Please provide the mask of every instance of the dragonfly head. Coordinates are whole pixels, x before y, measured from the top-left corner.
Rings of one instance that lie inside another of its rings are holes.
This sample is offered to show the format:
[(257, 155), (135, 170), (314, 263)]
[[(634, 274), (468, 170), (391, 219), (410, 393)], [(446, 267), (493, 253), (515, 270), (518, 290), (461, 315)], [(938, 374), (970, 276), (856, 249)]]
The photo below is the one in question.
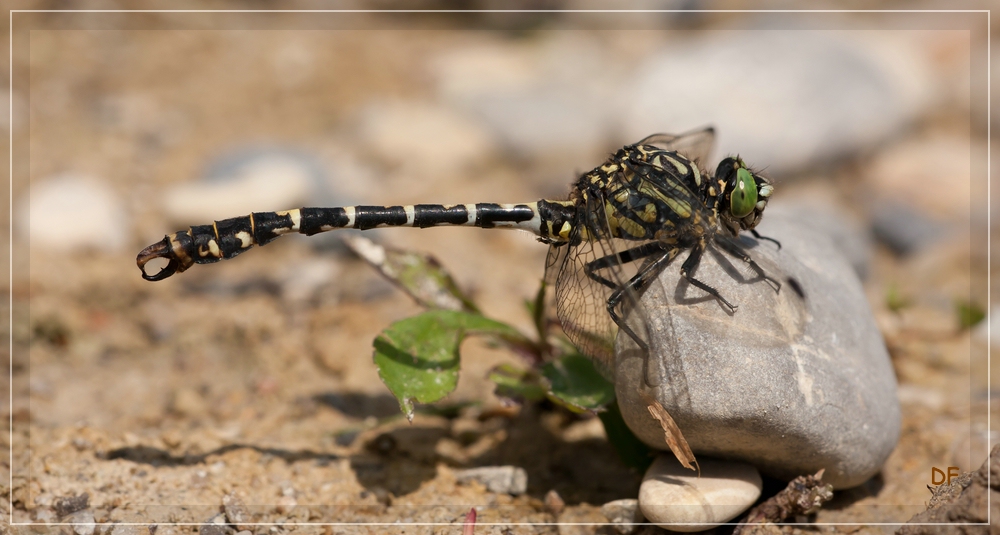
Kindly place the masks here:
[(718, 214), (725, 226), (735, 235), (742, 231), (754, 229), (760, 221), (762, 214), (773, 191), (773, 187), (769, 179), (749, 169), (743, 160), (738, 157), (728, 157), (721, 161), (715, 173), (721, 192)]

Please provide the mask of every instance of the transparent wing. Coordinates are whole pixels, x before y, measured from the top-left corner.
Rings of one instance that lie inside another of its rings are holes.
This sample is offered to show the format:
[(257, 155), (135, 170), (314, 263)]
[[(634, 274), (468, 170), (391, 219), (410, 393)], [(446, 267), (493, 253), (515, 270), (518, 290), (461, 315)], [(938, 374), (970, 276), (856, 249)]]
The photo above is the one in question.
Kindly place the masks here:
[(599, 369), (610, 377), (613, 368), (615, 340), (619, 330), (608, 310), (608, 299), (621, 288), (621, 303), (616, 309), (637, 335), (648, 344), (649, 337), (648, 328), (636, 294), (626, 286), (648, 259), (626, 262), (621, 262), (621, 254), (654, 242), (650, 240), (624, 240), (611, 238), (606, 219), (603, 199), (590, 197), (585, 224), (592, 235), (600, 236), (600, 239), (581, 241), (578, 245), (551, 246), (546, 265), (546, 279), (555, 283), (556, 310), (564, 331), (568, 337), (580, 351), (593, 359)]
[(714, 145), (715, 133), (713, 126), (699, 129), (677, 135), (662, 133), (650, 135), (636, 144), (651, 145), (665, 150), (677, 152), (698, 163), (702, 167), (707, 166), (709, 157)]

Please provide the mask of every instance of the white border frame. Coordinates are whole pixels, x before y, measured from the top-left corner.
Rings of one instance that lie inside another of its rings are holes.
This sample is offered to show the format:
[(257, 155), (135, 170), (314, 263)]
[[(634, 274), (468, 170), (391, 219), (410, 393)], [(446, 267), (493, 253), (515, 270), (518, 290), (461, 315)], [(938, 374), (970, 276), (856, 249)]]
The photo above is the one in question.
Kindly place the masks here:
[[(9, 10), (9, 110), (8, 115), (9, 133), (9, 255), (8, 349), (9, 395), (9, 463), (8, 502), (10, 506), (8, 513), (8, 526), (74, 526), (74, 523), (13, 523), (13, 253), (13, 13), (283, 13), (546, 13), (613, 13), (630, 14), (653, 13), (987, 13), (987, 77), (986, 84), (987, 114), (986, 167), (987, 185), (987, 267), (992, 263), (989, 237), (991, 226), (991, 103), (991, 9), (870, 10), (854, 9), (789, 9), (767, 10), (763, 9), (679, 10), (675, 9), (603, 10), (598, 9), (568, 10), (427, 10), (411, 9), (393, 10), (361, 9), (339, 10), (246, 10), (242, 9), (188, 10), (152, 9), (148, 10), (110, 9), (50, 10), (40, 9)], [(338, 526), (354, 525), (371, 526), (459, 526), (455, 523), (389, 523), (383, 522), (363, 523), (304, 522), (300, 523), (247, 523), (248, 526)], [(987, 471), (987, 523), (920, 523), (911, 525), (932, 526), (991, 526), (991, 512), (990, 471)], [(907, 523), (775, 523), (779, 526), (903, 526)], [(991, 432), (991, 348), (987, 342), (987, 437)], [(491, 526), (566, 525), (596, 526), (615, 525), (611, 523), (476, 523), (476, 525)], [(987, 340), (991, 339), (991, 308), (988, 303), (986, 316)], [(149, 523), (116, 523), (94, 523), (94, 526), (126, 525), (149, 527)], [(184, 526), (203, 526), (205, 522), (195, 523), (157, 523), (157, 525)], [(991, 272), (987, 268), (987, 300), (991, 295)], [(657, 525), (650, 523), (642, 523), (636, 525)], [(738, 525), (731, 522), (720, 525)], [(720, 524), (705, 524), (712, 527)]]

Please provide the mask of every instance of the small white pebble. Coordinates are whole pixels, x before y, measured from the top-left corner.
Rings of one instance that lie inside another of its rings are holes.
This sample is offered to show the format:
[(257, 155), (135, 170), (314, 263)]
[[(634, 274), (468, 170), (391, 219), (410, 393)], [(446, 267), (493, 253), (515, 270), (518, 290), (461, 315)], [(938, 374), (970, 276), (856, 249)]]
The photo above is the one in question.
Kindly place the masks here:
[(670, 530), (688, 532), (706, 530), (731, 520), (749, 508), (760, 497), (762, 482), (758, 470), (749, 464), (703, 458), (698, 459), (701, 469), (701, 475), (685, 468), (670, 454), (661, 454), (647, 471), (640, 487), (638, 502), (643, 515), (651, 522)]

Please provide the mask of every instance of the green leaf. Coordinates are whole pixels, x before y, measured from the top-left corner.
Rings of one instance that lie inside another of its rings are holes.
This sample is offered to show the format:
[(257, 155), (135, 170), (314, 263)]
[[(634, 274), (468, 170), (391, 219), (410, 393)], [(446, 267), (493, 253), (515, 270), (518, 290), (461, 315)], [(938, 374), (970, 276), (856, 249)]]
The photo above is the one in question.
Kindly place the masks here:
[(548, 387), (538, 373), (532, 370), (522, 370), (508, 364), (502, 364), (491, 371), (488, 378), (497, 385), (495, 392), (497, 396), (526, 401), (538, 401), (546, 397)]
[(898, 286), (894, 283), (888, 286), (885, 296), (887, 309), (895, 313), (900, 313), (905, 308), (911, 305), (910, 299), (903, 295)]
[(959, 301), (955, 304), (960, 326), (963, 329), (968, 329), (974, 326), (984, 319), (986, 315), (982, 308), (970, 301)]
[(545, 300), (547, 285), (543, 278), (536, 294), (534, 301), (527, 301), (526, 304), (536, 329), (538, 335), (538, 339), (543, 342), (548, 339), (547, 319), (545, 315)]
[(542, 375), (549, 380), (551, 387), (549, 394), (550, 398), (572, 410), (580, 412), (601, 408), (614, 400), (615, 394), (613, 385), (598, 372), (590, 359), (577, 353), (566, 355), (555, 361), (547, 363), (543, 366)]
[(421, 306), (432, 309), (457, 310), (475, 313), (479, 313), (478, 309), (468, 296), (460, 289), (452, 277), (435, 257), (405, 250), (389, 248), (379, 245), (362, 236), (349, 236), (344, 238), (344, 242), (358, 255), (413, 298)]
[(653, 460), (654, 451), (634, 435), (625, 422), (620, 411), (616, 400), (606, 407), (606, 410), (598, 414), (604, 426), (608, 439), (626, 465), (644, 473)]
[(519, 333), (513, 327), (475, 314), (446, 310), (433, 310), (393, 323), (372, 342), (375, 349), (373, 357), (381, 379), (397, 399), (404, 414), (412, 420), (414, 402), (431, 403), (441, 399), (453, 391), (457, 385), (459, 366), (459, 346), (467, 334), (491, 334), (499, 336), (512, 336)]

